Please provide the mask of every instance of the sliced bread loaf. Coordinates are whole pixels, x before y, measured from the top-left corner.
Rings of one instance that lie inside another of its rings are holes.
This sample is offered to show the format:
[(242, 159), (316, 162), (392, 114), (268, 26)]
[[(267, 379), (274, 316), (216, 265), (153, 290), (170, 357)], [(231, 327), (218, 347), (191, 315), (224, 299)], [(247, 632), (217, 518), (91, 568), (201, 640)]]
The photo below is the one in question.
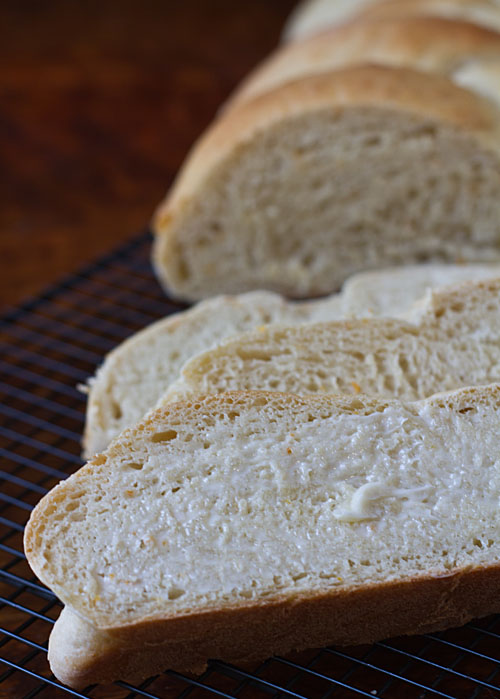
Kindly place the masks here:
[(500, 82), (487, 79), (492, 67), (500, 68), (500, 33), (466, 21), (424, 16), (375, 19), (361, 17), (350, 23), (336, 27), (305, 40), (280, 47), (257, 67), (243, 82), (230, 99), (227, 106), (233, 106), (295, 79), (359, 63), (372, 63), (396, 66), (405, 66), (434, 73), (446, 75), (458, 84), (466, 85), (500, 102)]
[(32, 513), (25, 535), (25, 550), (34, 572), (70, 607), (57, 622), (50, 642), (49, 657), (55, 675), (74, 688), (119, 678), (136, 681), (167, 668), (199, 673), (209, 657), (241, 662), (319, 645), (364, 643), (390, 636), (445, 628), (500, 610), (500, 523), (498, 512), (500, 493), (500, 386), (490, 386), (440, 395), (416, 404), (363, 398), (301, 397), (275, 393), (232, 393), (174, 405), (154, 413), (112, 443), (109, 449), (45, 496)]
[(500, 279), (490, 281), (470, 283), (431, 292), (412, 312), (406, 320), (373, 318), (296, 326), (269, 326), (231, 338), (222, 344), (191, 359), (182, 369), (181, 378), (170, 387), (163, 399), (163, 403), (193, 395), (234, 390), (256, 389), (286, 391), (293, 393), (332, 393), (353, 394), (361, 392), (371, 395), (409, 399), (425, 398), (438, 391), (500, 381)]
[(335, 292), (347, 277), (360, 270), (422, 261), (473, 262), (500, 261), (500, 166), (499, 147), (500, 111), (490, 101), (459, 87), (446, 78), (403, 68), (360, 66), (304, 78), (282, 86), (224, 113), (201, 139), (185, 165), (170, 196), (156, 214), (154, 262), (161, 282), (176, 295), (188, 299), (263, 287), (299, 298)]
[(201, 302), (194, 308), (160, 320), (131, 337), (109, 354), (95, 376), (89, 383), (86, 421), (83, 446), (87, 458), (102, 450), (124, 429), (134, 424), (153, 407), (173, 382), (179, 378), (181, 368), (188, 360), (232, 335), (270, 323), (298, 324), (308, 322), (335, 320), (347, 316), (387, 315), (392, 316), (407, 312), (412, 303), (424, 294), (428, 288), (461, 280), (500, 277), (500, 265), (422, 265), (412, 267), (396, 268), (356, 275), (347, 281), (341, 294), (310, 302), (289, 302), (270, 292), (254, 292), (233, 297), (223, 296)]

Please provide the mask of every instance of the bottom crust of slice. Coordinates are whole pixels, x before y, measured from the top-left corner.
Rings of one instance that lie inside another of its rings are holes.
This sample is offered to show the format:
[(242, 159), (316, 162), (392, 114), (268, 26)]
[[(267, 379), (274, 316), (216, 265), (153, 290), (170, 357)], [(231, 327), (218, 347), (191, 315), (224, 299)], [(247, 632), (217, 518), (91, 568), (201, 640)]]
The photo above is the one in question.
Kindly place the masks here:
[(201, 674), (209, 659), (218, 659), (240, 665), (257, 662), (273, 655), (328, 645), (356, 645), (370, 643), (393, 636), (416, 634), (460, 626), (472, 619), (499, 612), (500, 563), (488, 567), (441, 572), (405, 581), (397, 581), (311, 597), (299, 596), (251, 606), (221, 609), (177, 618), (145, 620), (135, 625), (103, 630), (97, 629), (68, 608), (63, 610), (52, 632), (49, 643), (49, 659), (52, 671), (64, 683), (77, 690), (94, 683), (107, 683), (119, 679), (134, 683), (168, 669), (190, 674)]

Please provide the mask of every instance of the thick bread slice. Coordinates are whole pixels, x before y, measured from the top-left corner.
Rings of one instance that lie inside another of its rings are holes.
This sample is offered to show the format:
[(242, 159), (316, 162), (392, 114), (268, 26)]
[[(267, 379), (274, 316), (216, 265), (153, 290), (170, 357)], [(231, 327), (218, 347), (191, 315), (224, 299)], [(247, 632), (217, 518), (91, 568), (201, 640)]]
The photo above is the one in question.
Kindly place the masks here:
[(345, 316), (387, 315), (392, 316), (407, 312), (412, 303), (424, 294), (428, 288), (463, 280), (500, 277), (500, 265), (421, 265), (359, 274), (347, 280), (341, 294), (314, 301), (295, 303), (289, 302), (270, 292), (253, 292), (233, 297), (223, 296), (200, 302), (196, 307), (156, 322), (125, 341), (109, 354), (95, 376), (89, 383), (86, 421), (83, 445), (87, 459), (106, 448), (110, 441), (124, 429), (134, 424), (157, 403), (173, 382), (179, 378), (181, 368), (188, 360), (232, 335), (270, 323), (295, 324), (339, 319)]
[[(458, 84), (464, 84), (463, 72), (470, 76), (473, 65), (475, 81), (468, 80), (467, 86), (481, 93), (492, 65), (500, 66), (500, 33), (462, 20), (453, 20), (437, 17), (402, 17), (379, 19), (360, 18), (350, 23), (334, 28), (305, 40), (280, 47), (257, 67), (242, 83), (230, 99), (226, 106), (234, 106), (292, 80), (358, 63), (373, 63), (396, 66), (405, 66), (425, 71), (446, 75)], [(485, 83), (491, 88), (485, 94), (500, 103), (500, 85), (498, 80)]]
[(55, 674), (73, 687), (120, 678), (136, 681), (162, 668), (199, 672), (210, 656), (235, 662), (317, 645), (366, 643), (392, 635), (444, 628), (500, 610), (500, 521), (497, 513), (500, 494), (500, 385), (436, 396), (416, 404), (362, 398), (304, 397), (275, 393), (230, 393), (177, 404), (157, 411), (113, 442), (109, 449), (45, 496), (32, 513), (25, 535), (25, 549), (32, 569), (73, 611), (58, 622), (50, 646), (50, 658)]
[(159, 278), (175, 295), (194, 300), (212, 294), (239, 292), (261, 287), (298, 297), (331, 293), (350, 275), (360, 270), (428, 260), (447, 262), (490, 262), (500, 260), (500, 178), (499, 143), (500, 113), (491, 102), (456, 86), (446, 78), (402, 68), (362, 66), (309, 77), (287, 84), (226, 112), (207, 132), (188, 159), (170, 196), (156, 214), (154, 261)]
[(440, 390), (450, 390), (469, 385), (479, 385), (500, 381), (500, 279), (482, 282), (473, 282), (430, 292), (426, 298), (412, 310), (407, 320), (373, 318), (296, 326), (269, 326), (231, 338), (222, 344), (195, 357), (183, 366), (180, 379), (172, 384), (161, 403), (199, 394), (252, 389), (287, 391), (294, 393), (360, 393), (413, 400), (426, 397)]
[(286, 23), (283, 32), (283, 41), (299, 40), (323, 32), (329, 28), (355, 18), (371, 16), (387, 19), (395, 17), (435, 16), (453, 19), (464, 19), (484, 27), (500, 29), (500, 3), (496, 0), (303, 0), (294, 11)]

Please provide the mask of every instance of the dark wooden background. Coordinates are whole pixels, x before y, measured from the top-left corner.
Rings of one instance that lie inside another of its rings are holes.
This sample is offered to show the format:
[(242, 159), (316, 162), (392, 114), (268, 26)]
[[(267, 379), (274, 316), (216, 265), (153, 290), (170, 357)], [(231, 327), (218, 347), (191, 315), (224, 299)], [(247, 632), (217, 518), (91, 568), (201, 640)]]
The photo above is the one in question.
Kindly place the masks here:
[(19, 302), (145, 228), (157, 203), (164, 195), (193, 140), (210, 121), (221, 102), (249, 69), (272, 49), (294, 0), (251, 0), (236, 2), (229, 0), (137, 0), (34, 1), (1, 0), (0, 13), (0, 309)]

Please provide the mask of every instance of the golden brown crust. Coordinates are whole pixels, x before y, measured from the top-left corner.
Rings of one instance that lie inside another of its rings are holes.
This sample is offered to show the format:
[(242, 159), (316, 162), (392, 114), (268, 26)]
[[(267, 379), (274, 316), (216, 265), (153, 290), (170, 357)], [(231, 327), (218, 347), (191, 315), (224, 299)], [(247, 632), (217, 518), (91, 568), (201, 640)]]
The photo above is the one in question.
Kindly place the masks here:
[(162, 670), (171, 669), (186, 673), (201, 673), (208, 659), (219, 659), (235, 663), (262, 660), (274, 654), (283, 655), (296, 650), (327, 645), (352, 645), (369, 643), (393, 636), (415, 634), (459, 626), (470, 620), (499, 611), (498, 592), (500, 584), (500, 564), (479, 569), (444, 570), (410, 580), (391, 582), (347, 590), (253, 605), (236, 609), (225, 609), (173, 619), (145, 621), (132, 626), (103, 633), (88, 631), (85, 662), (78, 666), (69, 659), (73, 658), (71, 645), (75, 628), (61, 629), (56, 640), (51, 641), (50, 659), (53, 672), (66, 683), (78, 689), (95, 682), (105, 683), (118, 678), (135, 683)]
[[(500, 26), (500, 13), (498, 3), (494, 0), (377, 0), (359, 9), (355, 17), (372, 17), (385, 18), (403, 16), (412, 17), (422, 15), (461, 17), (467, 17), (481, 25), (487, 24), (496, 26)], [(493, 19), (498, 16), (498, 20), (494, 24)]]
[(402, 16), (383, 19), (360, 17), (356, 21), (333, 28), (304, 40), (280, 47), (248, 76), (230, 99), (227, 106), (231, 107), (291, 80), (348, 65), (372, 62), (389, 65), (398, 65), (419, 68), (442, 74), (448, 74), (471, 58), (500, 58), (500, 33), (463, 20), (453, 20), (440, 17), (421, 16), (413, 17)]

